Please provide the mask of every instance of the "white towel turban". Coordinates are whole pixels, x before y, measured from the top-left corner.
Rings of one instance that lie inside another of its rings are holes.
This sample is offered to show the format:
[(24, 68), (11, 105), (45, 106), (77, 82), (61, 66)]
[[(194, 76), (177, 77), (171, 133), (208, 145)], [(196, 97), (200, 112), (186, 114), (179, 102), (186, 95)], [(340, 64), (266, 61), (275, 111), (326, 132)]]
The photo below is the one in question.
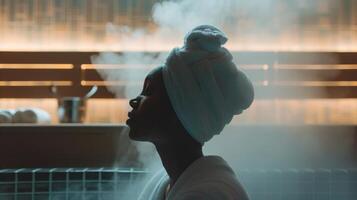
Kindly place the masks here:
[(227, 49), (221, 47), (227, 40), (225, 34), (215, 27), (208, 25), (203, 25), (195, 28), (185, 36), (185, 43), (183, 47), (173, 49), (169, 55), (163, 68), (163, 80), (171, 103), (176, 113), (178, 118), (189, 134), (196, 140), (202, 144), (221, 132), (226, 124), (230, 123), (234, 115), (239, 114), (250, 106), (254, 98), (254, 92), (252, 84), (243, 72), (237, 69), (232, 60), (233, 58)]

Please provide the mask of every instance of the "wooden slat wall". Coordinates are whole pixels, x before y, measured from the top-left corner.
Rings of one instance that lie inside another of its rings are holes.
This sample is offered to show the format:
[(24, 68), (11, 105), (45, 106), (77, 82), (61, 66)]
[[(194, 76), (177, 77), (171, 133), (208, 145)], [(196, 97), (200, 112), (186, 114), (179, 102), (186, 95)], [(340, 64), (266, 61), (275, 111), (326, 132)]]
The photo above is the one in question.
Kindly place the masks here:
[[(81, 86), (81, 64), (90, 64), (90, 56), (98, 53), (94, 52), (0, 52), (0, 64), (6, 65), (7, 64), (30, 64), (46, 64), (50, 65), (61, 64), (69, 64), (73, 65), (73, 69), (0, 69), (0, 81), (37, 81), (50, 80), (54, 81), (57, 80), (70, 81), (70, 85), (64, 86), (55, 82), (52, 84), (47, 83), (41, 86), (0, 86), (0, 98), (49, 98), (54, 97), (50, 89), (51, 85), (55, 85), (56, 85), (61, 96), (83, 96), (90, 88), (90, 86)], [(115, 97), (110, 93), (104, 87), (100, 87), (95, 97)]]
[[(357, 98), (357, 53), (341, 52), (234, 52), (235, 61), (241, 68), (252, 80), (255, 85), (257, 97), (261, 99), (280, 98), (291, 98), (295, 99), (304, 98)], [(50, 98), (54, 96), (50, 91), (51, 85), (57, 85), (61, 96), (83, 96), (90, 88), (93, 83), (103, 83), (101, 78), (96, 70), (92, 68), (84, 68), (80, 66), (91, 64), (90, 57), (99, 53), (97, 52), (0, 52), (0, 94), (0, 98)], [(99, 90), (93, 98), (112, 98), (115, 96), (107, 90), (103, 84), (100, 84)], [(25, 68), (29, 64), (48, 64), (49, 68)], [(50, 65), (66, 64), (74, 67), (63, 69), (50, 67)], [(11, 65), (16, 64), (24, 67), (16, 68), (6, 68), (7, 63)], [(131, 68), (129, 65), (127, 69), (136, 70), (141, 73), (141, 68)], [(139, 78), (131, 81), (138, 82), (143, 81)], [(129, 83), (124, 76), (123, 83)], [(118, 85), (118, 88), (125, 88), (125, 85)], [(111, 70), (123, 70), (119, 67)], [(117, 95), (124, 98), (123, 94)], [(33, 81), (31, 82), (25, 82), (25, 86), (23, 81)], [(141, 88), (141, 84), (136, 86)]]

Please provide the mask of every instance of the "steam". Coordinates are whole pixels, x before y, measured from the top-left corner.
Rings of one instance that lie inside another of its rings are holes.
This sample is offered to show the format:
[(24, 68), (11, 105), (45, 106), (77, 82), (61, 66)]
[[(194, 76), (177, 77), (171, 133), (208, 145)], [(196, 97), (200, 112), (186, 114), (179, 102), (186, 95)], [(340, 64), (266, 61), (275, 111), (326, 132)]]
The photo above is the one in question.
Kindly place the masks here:
[(161, 30), (166, 30), (177, 31), (182, 34), (186, 33), (194, 27), (203, 24), (211, 24), (219, 27), (223, 25), (225, 20), (232, 15), (234, 1), (228, 0), (212, 0), (208, 1), (200, 0), (192, 1), (194, 0), (184, 0), (182, 1), (164, 1), (164, 2), (155, 4), (153, 8), (153, 19), (158, 26), (159, 26)]
[[(149, 71), (163, 63), (165, 54), (163, 53), (159, 53), (155, 56), (142, 52), (127, 52), (120, 54), (115, 53), (111, 52), (103, 52), (98, 55), (92, 57), (92, 63), (96, 65), (96, 69), (103, 79), (109, 82), (107, 88), (114, 94), (119, 98), (133, 98), (139, 94), (141, 90), (144, 78)], [(121, 86), (126, 86), (124, 88)], [(128, 85), (125, 83), (129, 83)]]
[[(212, 24), (227, 33), (229, 40), (227, 45), (228, 49), (234, 50), (232, 43), (237, 43), (241, 34), (257, 33), (263, 30), (272, 33), (277, 29), (287, 28), (294, 24), (297, 19), (286, 12), (280, 19), (278, 27), (270, 27), (270, 21), (274, 20), (272, 10), (274, 0), (183, 0), (181, 1), (165, 1), (157, 3), (153, 6), (152, 18), (156, 25), (154, 31), (143, 28), (134, 29), (130, 27), (123, 27), (112, 24), (107, 24), (107, 34), (112, 37), (112, 42), (118, 43), (118, 48), (128, 50), (119, 54), (108, 52), (101, 53), (92, 58), (92, 62), (97, 65), (106, 64), (118, 64), (123, 67), (112, 69), (104, 67), (97, 67), (98, 71), (104, 80), (117, 83), (121, 81), (136, 82), (135, 86), (119, 87), (115, 85), (108, 85), (109, 90), (119, 97), (133, 98), (140, 93), (144, 78), (148, 72), (155, 67), (164, 64), (167, 55), (167, 51), (182, 44), (185, 33), (198, 25), (205, 24)], [(319, 130), (308, 130), (314, 134), (301, 136), (296, 134), (291, 137), (272, 133), (274, 130), (267, 127), (248, 129), (238, 126), (230, 126), (225, 129), (221, 135), (215, 137), (205, 145), (204, 152), (223, 156), (237, 172), (239, 167), (252, 168), (276, 167), (279, 165), (288, 168), (292, 166), (309, 167), (300, 163), (307, 163), (323, 155), (323, 152), (328, 151), (328, 147), (322, 145)], [(156, 171), (161, 164), (153, 146), (149, 144), (132, 142), (138, 152), (138, 158), (146, 169)], [(349, 153), (350, 144), (342, 140), (338, 145), (346, 147), (338, 152), (329, 151), (333, 156), (335, 164), (342, 162), (346, 163), (348, 159), (340, 158)], [(245, 30), (239, 30), (246, 22), (241, 20), (241, 16), (250, 16), (250, 23), (254, 23), (258, 26)], [(159, 45), (165, 53), (160, 52), (148, 54), (151, 49), (158, 49)], [(260, 113), (269, 121), (272, 113)], [(268, 35), (262, 32), (262, 38), (253, 38), (256, 40), (260, 40)], [(314, 14), (302, 9), (308, 17)], [(117, 165), (128, 160), (120, 158)], [(257, 74), (249, 74), (250, 79), (254, 79)], [(304, 96), (303, 91), (291, 91)], [(282, 91), (273, 91), (271, 95), (278, 94)], [(136, 51), (145, 49), (145, 52)], [(289, 128), (284, 132), (290, 132)], [(252, 131), (243, 133), (243, 131)], [(142, 70), (134, 70), (138, 68)]]
[[(156, 27), (136, 27), (122, 26), (108, 23), (106, 27), (106, 43), (110, 44), (110, 48), (117, 50), (128, 51), (167, 51), (173, 48), (181, 45), (185, 34), (193, 28), (199, 25), (206, 24), (213, 25), (223, 30), (229, 38), (229, 42), (226, 46), (232, 50), (243, 49), (247, 46), (254, 49), (260, 49), (251, 44), (258, 44), (263, 48), (270, 46), (275, 47), (272, 49), (281, 49), (286, 48), (286, 44), (283, 48), (279, 48), (279, 44), (287, 41), (277, 41), (277, 34), (284, 32), (292, 31), (300, 19), (288, 9), (296, 9), (291, 6), (286, 5), (286, 10), (282, 9), (278, 10), (274, 4), (275, 0), (253, 0), (249, 1), (239, 0), (168, 0), (155, 3), (152, 8), (152, 20)], [(314, 17), (307, 8), (299, 7), (299, 11), (312, 18)], [(298, 46), (294, 46), (290, 48), (301, 48)], [(284, 15), (283, 19), (280, 15)], [(274, 27), (271, 22), (274, 22)]]

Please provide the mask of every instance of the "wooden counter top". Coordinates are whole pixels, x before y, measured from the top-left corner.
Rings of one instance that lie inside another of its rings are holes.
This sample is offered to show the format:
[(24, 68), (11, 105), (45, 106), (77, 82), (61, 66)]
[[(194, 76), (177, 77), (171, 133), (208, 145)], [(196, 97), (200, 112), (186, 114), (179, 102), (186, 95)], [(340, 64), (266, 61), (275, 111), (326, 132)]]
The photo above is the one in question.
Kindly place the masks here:
[(127, 135), (128, 127), (122, 124), (66, 124), (46, 125), (24, 124), (2, 124), (0, 127), (0, 168), (47, 167), (112, 167), (121, 156), (129, 156), (127, 150), (132, 147), (131, 142)]

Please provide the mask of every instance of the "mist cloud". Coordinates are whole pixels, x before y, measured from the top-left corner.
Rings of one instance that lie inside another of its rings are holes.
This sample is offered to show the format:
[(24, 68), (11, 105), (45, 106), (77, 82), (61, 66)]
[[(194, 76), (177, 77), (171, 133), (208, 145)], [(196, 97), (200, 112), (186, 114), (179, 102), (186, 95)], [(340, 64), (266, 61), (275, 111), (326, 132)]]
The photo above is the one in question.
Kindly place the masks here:
[[(124, 70), (109, 70), (98, 68), (100, 74), (106, 81), (116, 81), (124, 79), (128, 81), (140, 80), (139, 85), (143, 83), (144, 78), (151, 69), (160, 65), (164, 64), (168, 50), (182, 45), (184, 34), (196, 26), (203, 24), (213, 25), (221, 29), (227, 34), (229, 39), (227, 44), (228, 50), (235, 50), (241, 34), (252, 34), (253, 39), (258, 41), (273, 34), (277, 30), (287, 28), (297, 23), (297, 17), (287, 11), (280, 12), (284, 15), (277, 18), (273, 8), (276, 1), (272, 0), (184, 0), (180, 1), (165, 1), (156, 3), (152, 10), (152, 18), (156, 25), (155, 30), (148, 30), (141, 28), (122, 27), (111, 24), (107, 25), (107, 34), (112, 36), (120, 49), (127, 50), (120, 54), (110, 53), (102, 53), (91, 60), (97, 64), (103, 63), (112, 64), (118, 63), (129, 67)], [(306, 167), (303, 163), (308, 163), (323, 155), (329, 157), (323, 154), (329, 151), (336, 159), (330, 162), (335, 164), (344, 162), (348, 163), (347, 159), (341, 159), (341, 156), (347, 154), (351, 147), (349, 143), (334, 154), (320, 141), (322, 134), (317, 130), (309, 130), (315, 135), (306, 135), (302, 137), (297, 135), (281, 137), (272, 133), (268, 126), (263, 128), (255, 128), (254, 132), (241, 134), (239, 125), (224, 130), (222, 134), (216, 138), (214, 142), (207, 144), (205, 150), (209, 153), (221, 155), (226, 158), (235, 170), (241, 166), (248, 167), (277, 167), (277, 165), (288, 167), (292, 165)], [(160, 166), (160, 162), (152, 147), (146, 146), (136, 147), (141, 153), (140, 159), (153, 171)], [(126, 87), (124, 92), (113, 86), (109, 86), (110, 91), (119, 96), (124, 93), (126, 98), (132, 98), (139, 94), (141, 87)], [(301, 8), (303, 14), (310, 17), (314, 16), (313, 11)], [(145, 68), (139, 72), (130, 70), (140, 65)], [(273, 113), (261, 113), (269, 121)], [(160, 49), (163, 51), (151, 54), (145, 52)], [(272, 91), (271, 97), (277, 94), (281, 94), (281, 91)], [(330, 163), (321, 157), (320, 161), (325, 164)], [(294, 89), (293, 93), (304, 93)], [(253, 73), (249, 77), (259, 76)], [(288, 135), (290, 128), (285, 128)], [(241, 27), (248, 28), (241, 31)], [(264, 63), (264, 61), (257, 61), (257, 63)], [(313, 164), (318, 167), (318, 162)], [(290, 74), (284, 74), (287, 78)], [(270, 132), (264, 136), (264, 132)], [(344, 145), (341, 141), (340, 147)]]

